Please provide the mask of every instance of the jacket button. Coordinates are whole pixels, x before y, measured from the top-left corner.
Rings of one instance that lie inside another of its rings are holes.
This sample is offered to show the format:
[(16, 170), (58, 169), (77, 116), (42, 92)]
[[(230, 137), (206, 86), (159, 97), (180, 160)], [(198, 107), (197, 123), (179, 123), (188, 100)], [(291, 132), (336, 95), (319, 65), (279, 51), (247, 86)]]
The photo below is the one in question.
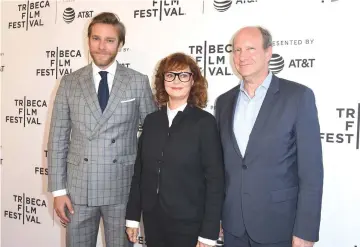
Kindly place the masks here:
[(242, 168), (245, 170), (248, 168), (247, 165), (242, 165)]
[(85, 160), (87, 163), (88, 159), (89, 158), (84, 158), (84, 162)]
[(115, 159), (114, 158), (113, 163), (117, 163), (117, 160)]
[(163, 163), (163, 161), (161, 160), (157, 160), (158, 165), (159, 164)]
[(112, 143), (115, 143), (115, 139), (112, 139)]

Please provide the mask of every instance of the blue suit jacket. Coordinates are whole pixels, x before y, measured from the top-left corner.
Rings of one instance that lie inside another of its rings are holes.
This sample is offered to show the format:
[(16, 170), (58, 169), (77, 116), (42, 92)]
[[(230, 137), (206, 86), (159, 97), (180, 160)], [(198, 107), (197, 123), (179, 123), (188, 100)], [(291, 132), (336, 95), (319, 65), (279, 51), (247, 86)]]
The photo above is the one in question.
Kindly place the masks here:
[(320, 131), (314, 94), (310, 89), (303, 85), (273, 76), (271, 83), (251, 133), (245, 155), (240, 152), (233, 130), (233, 123), (234, 111), (239, 91), (239, 85), (219, 97), (216, 104), (216, 116), (223, 146), (225, 169), (225, 191), (226, 195), (223, 210), (222, 223), (224, 230), (236, 236), (242, 236), (246, 231), (253, 240), (260, 243), (272, 243), (289, 240), (293, 235), (309, 241), (318, 241), (319, 234), (323, 181), (323, 170)]

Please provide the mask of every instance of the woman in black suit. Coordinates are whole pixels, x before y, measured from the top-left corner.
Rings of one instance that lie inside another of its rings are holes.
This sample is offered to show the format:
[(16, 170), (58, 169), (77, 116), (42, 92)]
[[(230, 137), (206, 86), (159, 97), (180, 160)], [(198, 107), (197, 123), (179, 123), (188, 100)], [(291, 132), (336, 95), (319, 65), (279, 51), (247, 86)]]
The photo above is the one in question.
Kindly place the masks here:
[(160, 110), (148, 115), (144, 121), (142, 134), (139, 140), (139, 147), (133, 175), (126, 216), (127, 233), (132, 243), (137, 241), (139, 223), (142, 212), (147, 247), (192, 247), (199, 246), (203, 247), (214, 246), (219, 235), (220, 217), (224, 194), (224, 186), (222, 152), (215, 119), (211, 114), (201, 109), (206, 106), (207, 96), (207, 83), (195, 61), (191, 57), (181, 53), (175, 53), (165, 58), (161, 61), (156, 74), (155, 86), (157, 103), (161, 106)]

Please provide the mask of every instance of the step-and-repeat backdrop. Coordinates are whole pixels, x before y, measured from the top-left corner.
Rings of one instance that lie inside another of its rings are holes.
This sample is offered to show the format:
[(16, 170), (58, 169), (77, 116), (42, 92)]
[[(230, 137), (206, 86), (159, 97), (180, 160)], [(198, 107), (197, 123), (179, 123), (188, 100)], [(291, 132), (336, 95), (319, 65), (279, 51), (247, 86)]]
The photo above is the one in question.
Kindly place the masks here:
[[(1, 36), (0, 38), (0, 103), (1, 101), (1, 97), (2, 73), (4, 69), (5, 66), (2, 65), (2, 55), (3, 55), (1, 47)], [(2, 179), (1, 181), (2, 175), (2, 162), (1, 147), (2, 149), (1, 142), (1, 125), (2, 121), (0, 121), (0, 195), (1, 197), (1, 193), (2, 187), (1, 189)], [(0, 247), (1, 247), (1, 233), (2, 217), (0, 217)], [(0, 15), (1, 17), (2, 6), (0, 3)], [(0, 26), (0, 34), (2, 34), (2, 26)], [(2, 212), (1, 206), (1, 202), (0, 205), (0, 212)], [(1, 106), (0, 109), (0, 116), (2, 116), (1, 113)]]
[[(86, 35), (87, 25), (92, 17), (103, 11), (114, 11), (127, 26), (127, 42), (116, 58), (122, 65), (138, 70), (153, 78), (155, 67), (161, 58), (173, 52), (180, 51), (192, 55), (201, 67), (209, 83), (209, 101), (207, 110), (213, 113), (215, 98), (240, 82), (231, 67), (231, 37), (239, 28), (249, 25), (262, 25), (273, 33), (273, 56), (270, 69), (279, 76), (307, 85), (315, 91), (319, 114), (323, 147), (325, 175), (322, 217), (319, 247), (351, 247), (360, 246), (360, 153), (359, 145), (360, 87), (359, 75), (360, 57), (358, 30), (360, 20), (358, 0), (162, 0), (142, 0), (92, 1), (70, 0), (44, 1), (8, 0), (1, 3), (1, 47), (0, 51), (2, 151), (1, 203), (2, 247), (21, 247), (26, 246), (49, 247), (65, 247), (65, 232), (54, 215), (51, 195), (47, 191), (47, 143), (50, 119), (55, 92), (62, 77), (91, 62), (88, 51)], [(98, 246), (105, 246), (102, 227), (99, 233)]]

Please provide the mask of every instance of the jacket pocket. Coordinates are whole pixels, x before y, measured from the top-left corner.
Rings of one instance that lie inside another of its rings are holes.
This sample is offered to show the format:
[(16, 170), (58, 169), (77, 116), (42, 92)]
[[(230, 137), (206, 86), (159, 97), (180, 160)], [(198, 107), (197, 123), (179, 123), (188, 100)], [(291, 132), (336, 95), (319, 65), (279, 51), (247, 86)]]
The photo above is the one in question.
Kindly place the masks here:
[(273, 202), (278, 202), (287, 201), (292, 199), (297, 198), (298, 194), (298, 186), (294, 187), (293, 187), (285, 189), (273, 191), (269, 192), (271, 193), (271, 197)]

